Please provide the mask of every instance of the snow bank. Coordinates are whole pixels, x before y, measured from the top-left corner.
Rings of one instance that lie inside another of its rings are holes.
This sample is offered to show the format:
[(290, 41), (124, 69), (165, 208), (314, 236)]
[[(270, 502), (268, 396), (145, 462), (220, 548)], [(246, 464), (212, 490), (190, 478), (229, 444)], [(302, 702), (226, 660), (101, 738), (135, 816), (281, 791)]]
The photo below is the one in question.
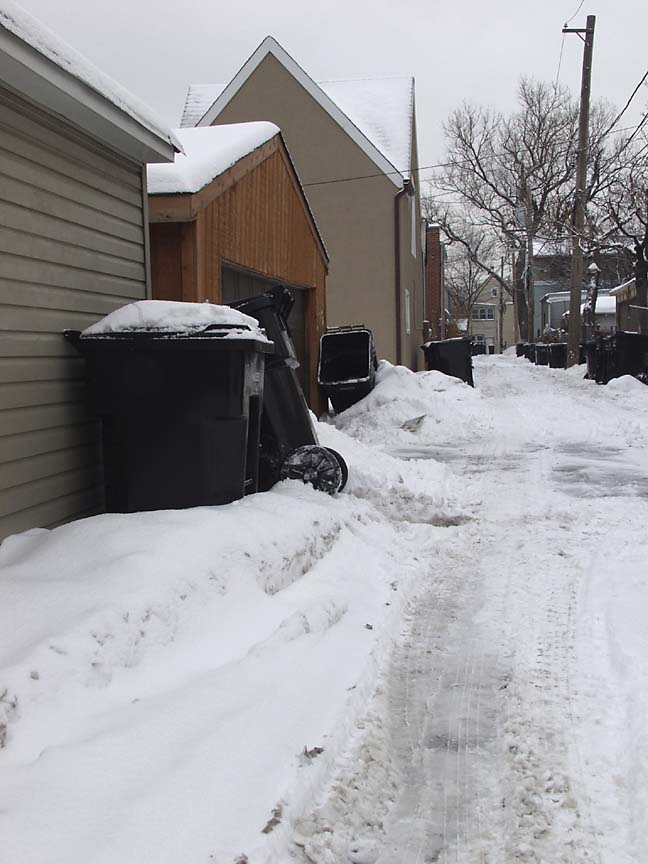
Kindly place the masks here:
[(83, 336), (94, 336), (118, 333), (154, 331), (177, 334), (190, 334), (204, 331), (211, 326), (233, 328), (233, 335), (240, 336), (244, 334), (259, 341), (268, 341), (260, 328), (257, 320), (231, 307), (205, 303), (148, 300), (135, 302), (119, 308), (84, 330)]
[[(474, 437), (476, 430), (489, 426), (489, 409), (480, 392), (460, 380), (436, 371), (415, 373), (405, 367), (392, 365), (384, 360), (379, 363), (374, 391), (334, 419), (335, 426), (346, 433), (378, 448), (388, 450), (400, 447), (426, 446), (438, 440), (440, 426), (452, 427), (454, 440)], [(403, 424), (418, 418), (420, 423), (408, 424), (411, 428), (403, 428)]]
[[(52, 530), (34, 530), (6, 539), (0, 549), (0, 809), (3, 814), (3, 856), (27, 864), (139, 864), (143, 861), (285, 862), (294, 834), (308, 830), (308, 815), (357, 731), (399, 628), (402, 605), (431, 565), (421, 553), (435, 535), (464, 518), (452, 502), (446, 470), (435, 462), (405, 463), (377, 452), (330, 426), (320, 426), (321, 438), (346, 456), (351, 472), (347, 493), (332, 498), (293, 481), (227, 506), (180, 511), (98, 516)], [(360, 759), (371, 760), (372, 749), (360, 741)]]
[(167, 164), (151, 164), (147, 166), (148, 194), (162, 194), (194, 193), (199, 191), (241, 159), (280, 133), (278, 127), (268, 122), (251, 122), (238, 124), (175, 130), (175, 134), (181, 143), (185, 153), (176, 154), (175, 162)]

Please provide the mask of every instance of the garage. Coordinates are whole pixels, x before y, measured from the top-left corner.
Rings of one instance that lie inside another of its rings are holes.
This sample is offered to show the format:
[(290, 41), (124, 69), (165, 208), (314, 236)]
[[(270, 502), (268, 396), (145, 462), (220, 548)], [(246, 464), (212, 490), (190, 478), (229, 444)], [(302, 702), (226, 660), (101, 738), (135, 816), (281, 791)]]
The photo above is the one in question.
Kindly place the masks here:
[(279, 283), (290, 287), (296, 300), (289, 321), (301, 366), (299, 372), (307, 401), (316, 412), (324, 406), (316, 381), (319, 339), (325, 328), (325, 283), (328, 265), (326, 251), (278, 128), (268, 122), (177, 130), (185, 155), (178, 155), (174, 165), (150, 165), (148, 172), (153, 297), (157, 299), (225, 303), (258, 294)]

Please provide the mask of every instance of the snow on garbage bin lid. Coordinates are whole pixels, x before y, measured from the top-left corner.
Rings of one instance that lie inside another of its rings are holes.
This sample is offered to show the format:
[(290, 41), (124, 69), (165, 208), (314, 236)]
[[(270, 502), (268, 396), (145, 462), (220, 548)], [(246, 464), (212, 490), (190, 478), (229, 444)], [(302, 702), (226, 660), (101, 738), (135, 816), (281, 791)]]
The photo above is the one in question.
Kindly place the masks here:
[(251, 339), (262, 342), (269, 342), (258, 321), (254, 318), (230, 307), (207, 303), (180, 302), (176, 301), (146, 300), (131, 303), (116, 310), (84, 330), (82, 336), (100, 336), (123, 333), (160, 333), (172, 336), (181, 335), (186, 336), (199, 335), (211, 327), (229, 328), (220, 338)]

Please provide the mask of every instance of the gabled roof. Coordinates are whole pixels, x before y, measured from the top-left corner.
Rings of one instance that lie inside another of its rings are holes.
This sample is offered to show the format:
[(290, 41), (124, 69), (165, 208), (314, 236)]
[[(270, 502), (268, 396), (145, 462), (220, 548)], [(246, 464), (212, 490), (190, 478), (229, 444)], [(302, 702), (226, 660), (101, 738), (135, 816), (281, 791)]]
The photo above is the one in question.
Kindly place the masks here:
[(135, 154), (144, 161), (172, 158), (173, 150), (180, 147), (169, 128), (146, 105), (99, 69), (49, 29), (11, 0), (0, 0), (0, 79), (6, 87), (74, 123), (85, 131), (97, 135), (119, 149)]
[(354, 81), (334, 81), (317, 84), (272, 37), (268, 35), (227, 86), (213, 85), (191, 85), (188, 91), (181, 126), (211, 125), (268, 54), (272, 55), (300, 84), (381, 170), (400, 188), (411, 173), (411, 151), (414, 116), (414, 82), (412, 78), (363, 79)]
[(183, 150), (172, 164), (147, 166), (147, 184), (149, 196), (149, 219), (151, 223), (192, 221), (211, 202), (236, 184), (277, 151), (285, 166), (323, 260), (328, 265), (328, 254), (302, 186), (278, 127), (270, 122), (255, 122), (180, 129), (175, 131)]

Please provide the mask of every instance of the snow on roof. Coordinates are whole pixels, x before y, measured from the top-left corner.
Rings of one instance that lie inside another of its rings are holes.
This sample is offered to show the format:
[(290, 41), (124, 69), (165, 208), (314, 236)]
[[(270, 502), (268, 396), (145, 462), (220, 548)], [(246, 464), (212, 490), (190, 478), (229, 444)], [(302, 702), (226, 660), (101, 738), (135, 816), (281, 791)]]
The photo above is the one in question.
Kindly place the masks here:
[(269, 341), (260, 330), (258, 320), (230, 307), (207, 303), (149, 300), (134, 302), (119, 308), (84, 330), (82, 336), (101, 336), (122, 333), (160, 332), (171, 334), (197, 334), (211, 327), (232, 327), (231, 335), (240, 338), (245, 335), (258, 341)]
[(184, 150), (184, 154), (177, 154), (174, 164), (148, 164), (147, 169), (149, 194), (196, 193), (241, 159), (251, 153), (279, 133), (278, 127), (268, 121), (217, 126), (200, 127), (176, 130), (176, 134)]
[(414, 79), (410, 77), (394, 77), (318, 82), (323, 91), (329, 96), (355, 125), (394, 166), (405, 177), (409, 177), (411, 167), (412, 122), (414, 101)]
[(191, 84), (188, 89), (180, 125), (182, 127), (195, 127), (207, 111), (216, 100), (223, 90), (225, 85), (219, 84)]
[(610, 295), (615, 297), (623, 292), (634, 284), (635, 279), (634, 277), (617, 286), (609, 291)]
[[(613, 296), (599, 295), (596, 304), (596, 315), (614, 314), (616, 311), (616, 298)], [(581, 304), (581, 313), (583, 311), (588, 304)]]
[(151, 132), (179, 149), (179, 143), (168, 126), (160, 120), (148, 106), (103, 72), (47, 27), (11, 0), (0, 0), (0, 26), (16, 36), (66, 72), (93, 90)]
[[(189, 85), (181, 123), (182, 128), (195, 125), (202, 121), (211, 122), (214, 118), (205, 118), (220, 98), (230, 98), (268, 53), (272, 53), (288, 70), (362, 147), (367, 143), (400, 174), (406, 179), (410, 174), (414, 100), (414, 79), (410, 77), (372, 78), (353, 80), (314, 82), (307, 74), (272, 37), (267, 37), (228, 85)], [(391, 173), (388, 166), (383, 163), (379, 166), (387, 173)]]

